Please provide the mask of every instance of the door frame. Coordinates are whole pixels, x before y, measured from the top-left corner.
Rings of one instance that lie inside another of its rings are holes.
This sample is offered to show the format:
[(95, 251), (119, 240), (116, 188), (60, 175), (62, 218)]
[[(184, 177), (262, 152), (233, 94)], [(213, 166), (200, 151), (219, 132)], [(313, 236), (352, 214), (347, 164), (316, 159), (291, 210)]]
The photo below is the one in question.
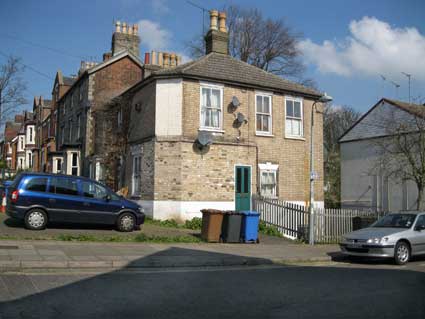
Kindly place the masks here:
[(245, 167), (249, 167), (250, 169), (250, 190), (249, 194), (250, 198), (249, 204), (250, 202), (250, 211), (252, 208), (252, 165), (246, 164), (234, 164), (234, 176), (233, 174), (234, 180), (234, 199), (235, 209), (236, 207), (236, 169), (239, 166)]

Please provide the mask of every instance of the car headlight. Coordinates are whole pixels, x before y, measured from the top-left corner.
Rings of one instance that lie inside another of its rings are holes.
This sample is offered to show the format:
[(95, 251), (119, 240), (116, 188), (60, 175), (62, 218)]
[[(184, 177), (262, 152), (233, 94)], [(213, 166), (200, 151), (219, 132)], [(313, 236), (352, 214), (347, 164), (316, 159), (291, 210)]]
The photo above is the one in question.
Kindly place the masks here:
[(138, 210), (140, 213), (144, 213), (144, 209), (143, 208), (139, 206), (138, 209)]
[(367, 243), (372, 244), (381, 244), (386, 243), (389, 239), (388, 237), (384, 237), (382, 238), (372, 238), (367, 240)]

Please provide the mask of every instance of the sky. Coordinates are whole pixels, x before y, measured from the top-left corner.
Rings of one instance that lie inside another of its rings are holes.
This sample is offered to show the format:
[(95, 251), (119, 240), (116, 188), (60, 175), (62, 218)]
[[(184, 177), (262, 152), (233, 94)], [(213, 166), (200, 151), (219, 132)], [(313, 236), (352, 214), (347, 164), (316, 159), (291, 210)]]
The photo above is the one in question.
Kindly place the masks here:
[[(365, 112), (383, 96), (403, 100), (409, 100), (407, 77), (400, 72), (411, 74), (411, 99), (425, 104), (425, 0), (355, 0), (309, 0), (276, 1), (268, 0), (236, 0), (232, 1), (208, 0), (191, 0), (205, 9), (220, 9), (229, 4), (241, 5), (247, 8), (256, 7), (268, 18), (282, 19), (296, 32), (302, 34), (298, 48), (307, 67), (305, 76), (314, 80), (320, 90), (334, 97), (334, 106), (348, 105), (361, 112)], [(0, 0), (0, 66), (7, 60), (2, 54), (18, 56), (26, 67), (23, 77), (28, 87), (25, 95), (29, 102), (26, 108), (32, 108), (32, 99), (36, 94), (50, 99), (55, 73), (59, 69), (66, 75), (77, 74), (81, 60), (101, 61), (103, 53), (110, 50), (113, 28), (113, 21), (118, 20), (139, 24), (139, 32), (142, 38), (141, 53), (153, 50), (162, 50), (181, 54), (184, 61), (189, 59), (185, 44), (202, 31), (203, 14), (201, 9), (194, 7), (185, 0), (76, 0), (70, 1), (54, 0)], [(398, 89), (392, 82), (401, 85)]]

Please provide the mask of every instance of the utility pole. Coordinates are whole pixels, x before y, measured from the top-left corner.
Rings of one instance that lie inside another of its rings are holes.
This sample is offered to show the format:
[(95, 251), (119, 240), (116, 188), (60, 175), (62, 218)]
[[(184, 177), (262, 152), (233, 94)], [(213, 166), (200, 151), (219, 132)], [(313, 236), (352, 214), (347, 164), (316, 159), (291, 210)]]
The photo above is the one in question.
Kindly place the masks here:
[(411, 102), (411, 76), (413, 75), (404, 72), (400, 72), (408, 78), (408, 88), (409, 96), (408, 94), (409, 100), (409, 105)]

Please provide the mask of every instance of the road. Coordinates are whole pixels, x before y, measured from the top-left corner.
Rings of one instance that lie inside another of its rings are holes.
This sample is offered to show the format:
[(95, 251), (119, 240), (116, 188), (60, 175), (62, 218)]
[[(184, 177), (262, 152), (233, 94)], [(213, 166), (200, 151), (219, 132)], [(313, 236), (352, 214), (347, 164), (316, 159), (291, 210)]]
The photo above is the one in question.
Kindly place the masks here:
[[(225, 267), (187, 269), (139, 270), (125, 270), (102, 273), (87, 273), (75, 272), (60, 273), (48, 272), (44, 273), (8, 274), (0, 274), (0, 318), (270, 318), (425, 318), (425, 272), (415, 271), (388, 265), (342, 265), (327, 264), (323, 266), (283, 266)], [(416, 268), (425, 269), (424, 260), (417, 262)]]

